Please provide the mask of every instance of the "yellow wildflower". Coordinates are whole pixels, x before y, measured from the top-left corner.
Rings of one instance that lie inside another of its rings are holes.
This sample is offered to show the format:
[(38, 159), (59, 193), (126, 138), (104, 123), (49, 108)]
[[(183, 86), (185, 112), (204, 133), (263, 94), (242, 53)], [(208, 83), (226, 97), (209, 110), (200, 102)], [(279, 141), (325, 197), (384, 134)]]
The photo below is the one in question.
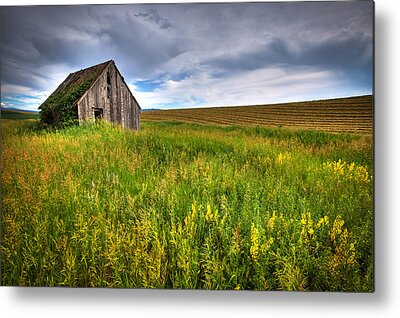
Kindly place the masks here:
[(281, 165), (283, 161), (283, 157), (282, 153), (279, 153), (279, 154), (276, 159), (276, 164), (280, 165), (280, 163)]
[(274, 241), (273, 237), (270, 237), (268, 241), (263, 243), (261, 246), (261, 252), (264, 253), (265, 253), (269, 250), (272, 245)]
[[(331, 241), (335, 241), (336, 237), (342, 233), (342, 228), (344, 224), (344, 220), (342, 219), (340, 215), (338, 215), (335, 220), (330, 234)], [(347, 233), (347, 230), (346, 231)]]
[(301, 239), (306, 240), (312, 238), (308, 236), (312, 236), (314, 233), (313, 225), (313, 221), (311, 217), (311, 213), (309, 212), (305, 213), (302, 213), (301, 223), (302, 227), (301, 234)]
[(206, 219), (208, 222), (212, 222), (213, 220), (214, 215), (213, 215), (210, 204), (208, 204), (207, 207)]
[(274, 211), (272, 216), (268, 221), (268, 226), (271, 231), (273, 231), (274, 227), (274, 224), (277, 217), (275, 211)]
[(302, 214), (301, 224), (304, 225), (306, 225), (307, 224), (306, 215), (304, 214)]
[(250, 239), (251, 241), (250, 254), (253, 261), (256, 262), (258, 261), (259, 253), (259, 232), (257, 228), (255, 226), (253, 222), (251, 225), (251, 235)]
[(324, 222), (324, 218), (319, 218), (321, 219), (317, 222), (316, 227), (318, 229), (321, 227)]
[(280, 165), (286, 161), (289, 161), (291, 158), (290, 154), (286, 153), (279, 153), (277, 157), (275, 159), (275, 163), (278, 165)]

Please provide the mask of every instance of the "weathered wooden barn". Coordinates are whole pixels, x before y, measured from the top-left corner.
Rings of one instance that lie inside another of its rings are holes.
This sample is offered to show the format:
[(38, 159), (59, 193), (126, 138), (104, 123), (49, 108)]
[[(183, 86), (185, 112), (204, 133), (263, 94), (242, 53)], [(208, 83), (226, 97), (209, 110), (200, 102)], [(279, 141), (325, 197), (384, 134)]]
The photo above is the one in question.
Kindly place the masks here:
[(138, 130), (140, 126), (140, 107), (138, 103), (128, 87), (123, 77), (117, 68), (113, 59), (109, 61), (80, 70), (69, 75), (39, 108), (41, 111), (41, 120), (51, 124), (65, 121), (65, 118), (70, 118), (72, 117), (82, 123), (90, 119), (102, 119), (122, 125), (124, 127)]

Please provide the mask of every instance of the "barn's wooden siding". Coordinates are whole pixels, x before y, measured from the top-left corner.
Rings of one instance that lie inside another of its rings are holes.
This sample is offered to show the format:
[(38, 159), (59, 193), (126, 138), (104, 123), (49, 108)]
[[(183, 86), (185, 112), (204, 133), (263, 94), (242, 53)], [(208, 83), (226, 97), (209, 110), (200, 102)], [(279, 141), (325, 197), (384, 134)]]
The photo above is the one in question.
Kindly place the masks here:
[[(120, 124), (124, 127), (139, 130), (140, 116), (140, 108), (130, 91), (121, 75), (113, 63), (110, 63), (90, 88), (80, 99), (77, 103), (79, 122), (83, 122), (89, 119), (95, 118), (94, 109), (102, 109), (104, 119), (114, 123)], [(109, 97), (107, 93), (107, 77), (109, 73), (111, 84), (111, 96)]]

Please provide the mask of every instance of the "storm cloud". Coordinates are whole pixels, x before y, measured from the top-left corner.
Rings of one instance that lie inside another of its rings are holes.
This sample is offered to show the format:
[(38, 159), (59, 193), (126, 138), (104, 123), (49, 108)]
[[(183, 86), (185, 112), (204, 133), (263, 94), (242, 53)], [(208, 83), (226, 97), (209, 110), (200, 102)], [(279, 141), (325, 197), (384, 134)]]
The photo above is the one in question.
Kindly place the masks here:
[(329, 2), (182, 4), (157, 4), (1, 7), (2, 22), (1, 35), (1, 106), (35, 109), (65, 78), (69, 73), (110, 59), (114, 60), (134, 94), (143, 108), (163, 108), (254, 104), (371, 94), (373, 82), (372, 74), (373, 56), (373, 3), (369, 1), (352, 2)]

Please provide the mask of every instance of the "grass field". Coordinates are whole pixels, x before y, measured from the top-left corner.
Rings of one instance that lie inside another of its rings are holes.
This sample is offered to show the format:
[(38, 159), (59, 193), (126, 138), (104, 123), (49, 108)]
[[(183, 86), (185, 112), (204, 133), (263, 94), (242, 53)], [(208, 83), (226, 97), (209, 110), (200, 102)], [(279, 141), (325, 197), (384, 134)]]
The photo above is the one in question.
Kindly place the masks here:
[(142, 122), (140, 132), (127, 131), (105, 123), (85, 125), (52, 132), (38, 130), (35, 120), (1, 120), (2, 147), (1, 202), (1, 285), (41, 286), (97, 286), (104, 287), (234, 289), (319, 291), (373, 291), (373, 182), (372, 135), (335, 134), (318, 131), (276, 128), (217, 126), (167, 122)]
[(307, 102), (301, 102), (281, 104), (253, 106), (202, 108), (171, 110), (159, 110), (144, 112), (140, 116), (147, 121), (173, 121), (204, 124), (227, 125), (257, 127), (280, 127), (302, 129), (308, 129), (335, 132), (372, 134), (373, 112), (373, 100), (372, 96), (355, 97), (345, 98)]

